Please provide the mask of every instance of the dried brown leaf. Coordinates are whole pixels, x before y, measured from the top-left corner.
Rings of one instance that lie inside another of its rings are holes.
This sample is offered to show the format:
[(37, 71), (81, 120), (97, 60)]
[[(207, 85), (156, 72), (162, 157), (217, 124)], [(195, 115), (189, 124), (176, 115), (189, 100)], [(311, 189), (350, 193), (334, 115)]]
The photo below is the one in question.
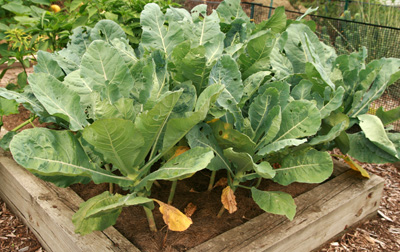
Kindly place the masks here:
[(230, 214), (235, 213), (233, 212), (237, 211), (237, 205), (236, 198), (234, 194), (234, 191), (229, 187), (231, 186), (228, 186), (224, 189), (223, 189), (221, 197), (221, 201), (224, 207), (224, 208), (228, 210)]
[(184, 210), (186, 216), (191, 217), (197, 209), (197, 206), (192, 203), (189, 203)]

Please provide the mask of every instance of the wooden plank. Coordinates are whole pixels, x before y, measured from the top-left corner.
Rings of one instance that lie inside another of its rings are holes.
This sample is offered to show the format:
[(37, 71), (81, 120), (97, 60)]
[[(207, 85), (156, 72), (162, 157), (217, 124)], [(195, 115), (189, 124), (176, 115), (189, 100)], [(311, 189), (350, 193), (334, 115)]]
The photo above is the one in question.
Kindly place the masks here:
[(292, 222), (283, 217), (265, 213), (255, 218), (240, 226), (226, 232), (188, 251), (196, 252), (209, 251), (247, 251), (267, 251), (271, 252), (280, 251), (311, 251), (352, 225), (375, 214), (378, 209), (383, 190), (384, 180), (378, 176), (372, 175), (370, 179), (363, 179), (355, 172), (350, 170), (333, 179), (296, 198), (297, 212), (296, 216)]
[[(226, 232), (190, 250), (191, 251), (288, 251), (309, 251), (319, 246), (352, 225), (376, 213), (383, 189), (383, 179), (373, 175), (369, 180), (361, 178), (358, 174), (347, 169), (343, 164), (335, 162), (335, 178), (322, 184), (310, 191), (296, 198), (297, 212), (295, 219), (291, 222), (284, 217), (270, 214), (263, 214), (240, 226)], [(95, 251), (140, 251), (112, 227), (102, 232), (96, 232), (85, 236), (75, 235), (71, 218), (82, 201), (71, 189), (58, 188), (35, 177), (24, 169), (19, 167), (11, 158), (2, 157), (0, 152), (0, 195), (12, 209), (16, 213), (28, 224), (47, 251)]]
[(12, 159), (0, 156), (0, 195), (7, 204), (31, 229), (38, 238), (42, 245), (47, 251), (62, 252), (94, 251), (98, 252), (109, 251), (128, 251), (139, 252), (140, 250), (135, 247), (124, 237), (112, 227), (109, 228), (102, 232), (97, 231), (87, 235), (83, 236), (74, 233), (74, 227), (71, 220), (72, 216), (77, 210), (79, 205), (82, 201), (70, 188), (58, 188), (37, 178), (27, 171), (16, 164)]

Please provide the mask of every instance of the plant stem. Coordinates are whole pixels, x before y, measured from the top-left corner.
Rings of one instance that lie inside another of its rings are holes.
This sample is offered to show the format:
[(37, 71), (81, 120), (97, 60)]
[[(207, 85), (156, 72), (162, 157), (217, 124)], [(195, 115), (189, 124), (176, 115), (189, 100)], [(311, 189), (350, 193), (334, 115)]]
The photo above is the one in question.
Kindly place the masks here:
[(176, 189), (177, 184), (177, 180), (176, 180), (172, 181), (172, 183), (171, 188), (168, 200), (168, 202), (166, 203), (171, 204), (172, 204)]
[[(114, 184), (113, 183), (109, 183), (109, 190), (110, 194), (113, 194), (114, 188)], [(105, 167), (107, 171), (111, 171), (110, 165), (109, 164), (105, 164)]]
[(218, 218), (222, 217), (223, 214), (225, 210), (225, 208), (226, 207), (222, 206), (217, 216)]
[(152, 212), (153, 211), (148, 208), (144, 206), (143, 205), (144, 211), (145, 211), (149, 226), (150, 230), (153, 232), (157, 232), (157, 229), (154, 218), (154, 217)]
[(209, 183), (208, 190), (209, 191), (211, 191), (213, 188), (215, 180), (216, 175), (216, 171), (212, 171)]
[(27, 120), (19, 125), (10, 131), (17, 131), (28, 124), (32, 123), (37, 116), (33, 116), (33, 117)]
[(260, 185), (262, 180), (261, 176), (260, 179), (259, 177), (255, 186), (255, 188), (258, 188)]

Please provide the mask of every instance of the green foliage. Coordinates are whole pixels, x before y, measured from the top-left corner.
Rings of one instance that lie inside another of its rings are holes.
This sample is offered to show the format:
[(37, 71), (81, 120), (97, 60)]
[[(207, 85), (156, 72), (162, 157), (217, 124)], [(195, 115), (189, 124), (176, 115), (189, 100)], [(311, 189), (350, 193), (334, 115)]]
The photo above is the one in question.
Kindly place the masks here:
[[(227, 0), (215, 11), (207, 16), (206, 5), (199, 5), (190, 12), (172, 7), (163, 12), (157, 4), (150, 3), (145, 6), (140, 18), (143, 31), (139, 46), (134, 50), (129, 44), (129, 37), (118, 24), (110, 20), (102, 20), (93, 27), (78, 27), (74, 30), (67, 47), (55, 53), (39, 52), (35, 73), (28, 77), (30, 85), (20, 92), (0, 88), (0, 97), (18, 101), (44, 121), (56, 123), (65, 130), (30, 129), (14, 136), (10, 144), (11, 151), (16, 161), (43, 179), (65, 186), (78, 182), (115, 183), (129, 191), (126, 196), (105, 192), (82, 204), (74, 219), (77, 232), (84, 234), (113, 225), (123, 206), (142, 205), (148, 215), (154, 207), (151, 191), (152, 184), (157, 180), (169, 180), (175, 182), (206, 168), (212, 171), (225, 170), (229, 185), (223, 195), (232, 194), (240, 187), (251, 190), (253, 199), (266, 212), (284, 215), (293, 220), (296, 205), (290, 195), (279, 192), (260, 191), (257, 187), (261, 179), (269, 179), (285, 186), (294, 182), (309, 183), (321, 183), (332, 175), (333, 163), (327, 150), (337, 147), (362, 161), (379, 162), (394, 162), (399, 160), (399, 134), (388, 134), (379, 117), (366, 115), (370, 104), (381, 96), (384, 90), (400, 78), (400, 59), (384, 58), (365, 64), (366, 50), (338, 57), (335, 50), (321, 42), (310, 27), (300, 20), (289, 22), (280, 8), (269, 21), (255, 26), (239, 7), (239, 0)], [(178, 156), (172, 154), (179, 144), (191, 149)], [(69, 7), (85, 11), (86, 7), (73, 1)], [(347, 133), (356, 124), (361, 128), (361, 132), (353, 134)]]

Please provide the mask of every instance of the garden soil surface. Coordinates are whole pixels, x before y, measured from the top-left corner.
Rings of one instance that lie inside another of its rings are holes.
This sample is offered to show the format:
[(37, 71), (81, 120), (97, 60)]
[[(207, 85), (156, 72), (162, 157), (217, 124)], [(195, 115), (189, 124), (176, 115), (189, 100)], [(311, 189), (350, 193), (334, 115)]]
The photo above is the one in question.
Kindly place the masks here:
[[(238, 211), (232, 214), (225, 212), (222, 218), (215, 217), (221, 207), (220, 197), (223, 186), (217, 186), (210, 192), (206, 191), (210, 173), (203, 171), (184, 181), (178, 181), (177, 191), (173, 205), (184, 212), (190, 203), (197, 208), (192, 215), (193, 224), (186, 232), (175, 232), (169, 231), (163, 222), (157, 206), (154, 212), (157, 225), (160, 230), (156, 233), (151, 233), (148, 229), (147, 220), (143, 210), (139, 207), (130, 207), (124, 209), (115, 226), (122, 233), (143, 251), (183, 251), (247, 221), (263, 212), (252, 200), (249, 191), (244, 189), (239, 189), (235, 192), (238, 206)], [(362, 223), (354, 229), (344, 234), (339, 238), (324, 245), (317, 251), (400, 251), (400, 165), (386, 164), (380, 165), (362, 164), (365, 169), (384, 178), (385, 182), (385, 189), (377, 217)], [(31, 232), (7, 208), (4, 202), (0, 198), (0, 251), (32, 251), (39, 252), (44, 250)], [(283, 190), (293, 195), (297, 195), (312, 188), (314, 185), (294, 184), (289, 187), (284, 188), (266, 181), (261, 184), (263, 190)], [(21, 107), (19, 115), (11, 115), (4, 118), (4, 126), (6, 130), (10, 130), (29, 118), (29, 112)], [(80, 194), (82, 198), (87, 199), (100, 192), (108, 189), (108, 185), (88, 185), (84, 191), (82, 185), (77, 185), (72, 188)], [(160, 181), (161, 188), (154, 186), (152, 197), (166, 202), (169, 194), (170, 182)], [(219, 172), (217, 181), (225, 175)], [(117, 188), (117, 192), (124, 193)], [(31, 124), (25, 127), (33, 127)], [(39, 126), (39, 122), (34, 123)]]

